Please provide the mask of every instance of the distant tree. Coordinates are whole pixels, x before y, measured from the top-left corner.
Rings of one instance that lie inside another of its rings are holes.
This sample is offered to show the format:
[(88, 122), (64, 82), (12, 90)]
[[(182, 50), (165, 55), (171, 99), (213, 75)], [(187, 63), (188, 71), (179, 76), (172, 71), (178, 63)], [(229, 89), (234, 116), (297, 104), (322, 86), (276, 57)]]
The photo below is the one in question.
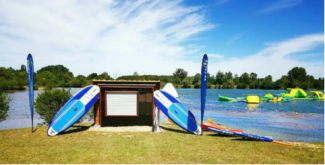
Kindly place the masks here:
[(265, 77), (262, 83), (262, 84), (261, 88), (264, 89), (273, 89), (274, 88), (274, 84), (272, 80), (272, 76), (270, 75), (269, 75)]
[(238, 89), (245, 89), (249, 86), (247, 84), (243, 83), (239, 83), (237, 86)]
[(257, 81), (256, 83), (257, 78), (257, 74), (253, 72), (251, 74), (250, 72), (249, 79), (250, 79), (249, 86), (250, 89), (254, 89), (258, 88)]
[(7, 93), (0, 89), (0, 122), (6, 119), (8, 116), (7, 111), (8, 113), (9, 107), (9, 103), (11, 100), (11, 98), (9, 98)]
[(288, 87), (289, 81), (287, 76), (285, 75), (284, 74), (281, 78), (281, 79), (275, 81), (275, 88), (278, 89), (286, 89)]
[(309, 75), (305, 76), (307, 77), (306, 80), (307, 85), (307, 89), (314, 88), (314, 83), (313, 83), (315, 79), (313, 76)]
[(229, 89), (234, 88), (234, 83), (232, 79), (228, 79), (230, 80), (226, 80), (228, 81), (223, 84), (223, 88), (225, 88)]
[(224, 79), (225, 75), (223, 72), (219, 71), (218, 70), (216, 77), (216, 84), (222, 85), (224, 83)]
[(302, 83), (307, 81), (307, 74), (305, 69), (301, 67), (295, 67), (289, 71), (287, 75), (288, 75), (289, 83), (290, 81), (289, 85), (292, 87), (299, 87)]
[(184, 79), (183, 78), (182, 84), (182, 88), (189, 88), (192, 86), (190, 86), (192, 83), (191, 78), (187, 77)]
[(53, 73), (47, 70), (46, 70), (44, 71), (43, 71), (39, 73), (35, 76), (37, 81), (35, 82), (37, 85), (38, 86), (47, 87), (45, 88), (51, 89), (57, 85), (56, 83), (59, 83), (56, 80), (56, 79), (55, 75), (51, 74)]
[(246, 72), (242, 74), (239, 78), (239, 82), (241, 83), (245, 83), (247, 86), (250, 82), (250, 78), (248, 74), (248, 72), (247, 74)]
[(232, 80), (233, 78), (232, 74), (229, 70), (229, 72), (225, 72), (224, 78), (224, 82), (227, 82), (228, 80)]
[(72, 72), (69, 71), (69, 69), (62, 65), (51, 65), (44, 67), (37, 71), (37, 73), (44, 72), (44, 71), (48, 71), (55, 75), (58, 75), (62, 73), (67, 73), (71, 76), (73, 77), (73, 76)]
[(175, 72), (173, 74), (174, 77), (176, 77), (180, 78), (181, 81), (187, 77), (188, 72), (181, 68), (177, 68)]
[(55, 115), (68, 99), (71, 97), (70, 90), (71, 89), (67, 90), (63, 89), (58, 89), (50, 90), (46, 89), (43, 93), (39, 94), (35, 102), (35, 109), (36, 111), (45, 122), (45, 124), (49, 124), (54, 117)]
[(252, 81), (258, 80), (257, 79), (257, 74), (253, 72), (249, 75), (249, 76), (251, 80)]
[(196, 82), (197, 83), (201, 81), (201, 75), (202, 74), (198, 73), (196, 74), (195, 74), (193, 82), (193, 86)]
[(21, 70), (22, 71), (26, 71), (26, 65), (22, 64), (21, 67), (20, 71)]
[(207, 73), (207, 83), (210, 84), (211, 87), (211, 84), (215, 84), (215, 79), (214, 75), (210, 76), (210, 73)]
[[(35, 82), (38, 84), (41, 84), (45, 82), (47, 83), (42, 85), (44, 86), (48, 86), (49, 87), (53, 85), (51, 84), (54, 84), (53, 87), (70, 87), (71, 85), (71, 81), (72, 81), (74, 77), (73, 73), (69, 71), (69, 69), (62, 65), (51, 65), (44, 67), (37, 71), (37, 73), (38, 77), (37, 77)], [(51, 77), (45, 77), (43, 76), (48, 76), (51, 75)], [(48, 80), (43, 80), (46, 79)], [(37, 82), (40, 81), (42, 82)]]
[(91, 79), (92, 80), (97, 78), (98, 77), (97, 73), (92, 73), (88, 75), (87, 78), (87, 79)]
[(238, 74), (235, 74), (233, 80), (235, 85), (237, 85), (239, 83), (239, 79)]
[(201, 81), (198, 82), (194, 84), (194, 88), (201, 88)]
[(16, 85), (16, 81), (14, 81), (15, 77), (15, 70), (10, 67), (11, 68), (8, 68), (0, 67), (0, 90), (4, 90), (15, 89)]
[(181, 79), (179, 77), (175, 77), (174, 76), (173, 81), (172, 83), (176, 85), (177, 84), (181, 84)]
[(90, 85), (92, 83), (91, 80), (87, 79), (86, 77), (82, 75), (79, 75), (73, 79), (71, 83), (72, 85), (72, 87), (83, 87), (87, 85)]
[(28, 85), (28, 78), (26, 70), (20, 70), (18, 71), (17, 69), (16, 73), (15, 80), (17, 83), (18, 89), (22, 89), (20, 90), (24, 89), (25, 88), (23, 87)]
[(134, 71), (133, 76), (139, 76), (139, 75), (136, 71), (135, 73)]
[(324, 90), (324, 78), (318, 78), (320, 79), (315, 79), (313, 83), (314, 84), (314, 88), (321, 90)]
[(107, 72), (103, 72), (102, 74), (98, 75), (97, 79), (98, 77), (98, 79), (111, 80), (114, 78), (110, 77), (110, 74), (109, 76)]

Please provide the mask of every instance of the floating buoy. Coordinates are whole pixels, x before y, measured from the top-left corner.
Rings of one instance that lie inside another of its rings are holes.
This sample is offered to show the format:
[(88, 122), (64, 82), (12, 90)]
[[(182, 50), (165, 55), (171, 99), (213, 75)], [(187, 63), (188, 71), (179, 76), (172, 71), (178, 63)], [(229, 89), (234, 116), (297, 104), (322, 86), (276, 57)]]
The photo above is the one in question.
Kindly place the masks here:
[(315, 115), (315, 113), (312, 114)]
[(275, 111), (277, 112), (277, 108)]
[(298, 112), (296, 112), (295, 115), (298, 115)]

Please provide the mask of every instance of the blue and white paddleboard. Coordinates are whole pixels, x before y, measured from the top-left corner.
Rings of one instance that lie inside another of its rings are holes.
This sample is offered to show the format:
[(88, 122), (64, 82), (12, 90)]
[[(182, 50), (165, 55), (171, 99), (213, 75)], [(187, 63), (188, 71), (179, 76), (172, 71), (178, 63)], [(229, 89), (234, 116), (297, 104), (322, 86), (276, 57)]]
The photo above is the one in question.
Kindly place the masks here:
[(199, 135), (202, 133), (202, 129), (200, 125), (197, 122), (193, 114), (186, 108), (175, 98), (168, 93), (164, 91), (158, 91), (158, 90), (154, 92), (154, 99), (156, 104), (166, 116), (172, 120), (172, 121), (183, 129), (191, 133)]
[(276, 140), (272, 138), (264, 136), (262, 136), (251, 134), (241, 132), (237, 132), (226, 130), (222, 130), (209, 127), (208, 126), (207, 130), (215, 132), (222, 134), (233, 135), (240, 136), (246, 138), (257, 140), (263, 141), (270, 142), (282, 145), (288, 146), (292, 146), (293, 144), (289, 142), (287, 142)]
[(98, 86), (94, 85), (90, 85), (85, 87), (73, 95), (60, 109), (52, 120), (48, 128), (47, 134), (50, 136), (53, 136), (63, 132), (71, 126), (86, 114), (88, 111), (95, 103), (98, 98), (100, 90)]

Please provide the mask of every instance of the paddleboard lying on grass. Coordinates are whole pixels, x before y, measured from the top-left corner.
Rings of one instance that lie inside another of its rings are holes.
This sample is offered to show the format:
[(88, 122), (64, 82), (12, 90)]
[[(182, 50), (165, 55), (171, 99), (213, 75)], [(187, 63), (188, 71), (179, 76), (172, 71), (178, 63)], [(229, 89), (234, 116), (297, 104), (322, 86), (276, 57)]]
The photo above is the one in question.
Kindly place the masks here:
[(99, 95), (99, 87), (95, 85), (91, 85), (85, 87), (74, 94), (60, 109), (52, 120), (48, 128), (47, 134), (50, 136), (53, 136), (63, 132), (71, 126), (86, 114), (91, 107), (93, 106), (97, 99)]
[(202, 129), (205, 130), (210, 127), (210, 128), (214, 128), (220, 130), (227, 130), (233, 132), (243, 132), (243, 130), (241, 129), (230, 128), (216, 123), (211, 123), (213, 122), (205, 121), (207, 122), (203, 122), (202, 125)]
[(200, 135), (202, 132), (201, 126), (198, 124), (193, 114), (186, 108), (175, 98), (168, 93), (164, 91), (155, 91), (154, 94), (154, 99), (156, 104), (165, 115), (170, 119), (177, 125), (183, 129), (191, 133), (198, 135)]
[(274, 143), (288, 146), (292, 146), (292, 143), (284, 142), (276, 140), (273, 139), (268, 137), (255, 135), (241, 132), (235, 132), (227, 130), (222, 130), (209, 127), (208, 126), (207, 130), (215, 132), (222, 134), (233, 135), (239, 136), (250, 139), (259, 140), (263, 141), (270, 142)]

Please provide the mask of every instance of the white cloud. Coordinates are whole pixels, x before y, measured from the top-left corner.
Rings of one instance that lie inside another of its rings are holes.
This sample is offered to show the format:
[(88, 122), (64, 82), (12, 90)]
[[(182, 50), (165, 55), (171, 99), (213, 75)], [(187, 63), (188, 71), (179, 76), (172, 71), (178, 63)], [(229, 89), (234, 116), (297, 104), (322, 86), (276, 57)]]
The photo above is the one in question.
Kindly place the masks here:
[(304, 0), (278, 0), (277, 2), (270, 5), (258, 11), (257, 13), (260, 14), (271, 12), (287, 8), (297, 5), (303, 1)]
[[(324, 33), (318, 34), (312, 34), (290, 39), (280, 42), (269, 45), (265, 48), (259, 52), (253, 55), (242, 58), (231, 58), (233, 59), (218, 61), (220, 62), (209, 63), (209, 73), (215, 73), (219, 70), (224, 71), (230, 71), (235, 74), (236, 72), (239, 76), (245, 72), (249, 73), (254, 72), (258, 74), (258, 77), (263, 78), (271, 74), (274, 80), (280, 79), (282, 75), (286, 75), (293, 67), (304, 67), (309, 75), (313, 75), (317, 78), (320, 77), (324, 77), (324, 61), (302, 61), (295, 58), (299, 55), (304, 56), (311, 53), (304, 53), (324, 45)], [(323, 57), (325, 52), (322, 52)]]
[(217, 58), (224, 58), (224, 56), (220, 54), (208, 54), (208, 57)]
[(32, 0), (20, 1), (0, 1), (0, 66), (11, 67), (19, 67), (26, 62), (27, 53), (31, 53), (34, 57), (35, 66), (36, 70), (48, 65), (62, 64), (70, 69), (75, 75), (80, 74), (87, 75), (93, 72), (100, 73), (106, 71), (112, 76), (128, 75), (136, 71), (140, 74), (163, 74), (171, 75), (176, 68), (182, 67), (195, 66), (199, 69), (199, 63), (181, 60), (186, 58), (186, 54), (192, 54), (201, 50), (199, 45), (186, 47), (180, 44), (184, 41), (188, 41), (192, 36), (211, 29), (216, 26), (207, 22), (205, 16), (199, 12), (200, 7), (186, 7), (178, 1), (152, 1), (148, 0), (128, 1), (123, 2), (110, 0), (96, 1), (87, 0), (83, 1), (72, 0), (68, 1), (63, 0), (57, 1), (36, 1)]

